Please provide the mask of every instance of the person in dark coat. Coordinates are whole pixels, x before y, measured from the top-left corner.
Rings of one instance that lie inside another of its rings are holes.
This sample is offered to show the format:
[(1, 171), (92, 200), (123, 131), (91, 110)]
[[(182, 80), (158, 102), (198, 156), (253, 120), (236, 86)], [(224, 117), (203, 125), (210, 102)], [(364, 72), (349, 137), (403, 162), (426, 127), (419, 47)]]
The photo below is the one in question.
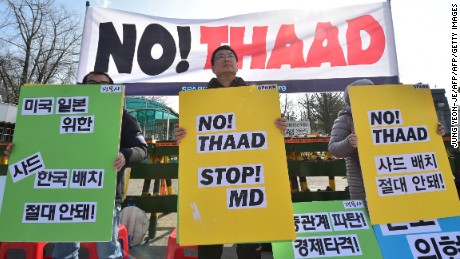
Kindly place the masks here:
[[(208, 84), (208, 88), (236, 87), (243, 86), (247, 86), (247, 84), (241, 77), (237, 77), (236, 74), (238, 70), (238, 57), (235, 51), (229, 45), (223, 45), (214, 50), (211, 57), (212, 70), (216, 77), (211, 79)], [(236, 250), (239, 259), (261, 259), (261, 244), (252, 244), (248, 243), (246, 244), (237, 244)], [(198, 259), (216, 259), (221, 258), (223, 251), (223, 244), (218, 244), (214, 245), (198, 245)], [(175, 131), (175, 136), (178, 143), (186, 136), (186, 132), (185, 128), (178, 127)], [(275, 126), (282, 131), (286, 130), (286, 119), (282, 117), (275, 119)]]

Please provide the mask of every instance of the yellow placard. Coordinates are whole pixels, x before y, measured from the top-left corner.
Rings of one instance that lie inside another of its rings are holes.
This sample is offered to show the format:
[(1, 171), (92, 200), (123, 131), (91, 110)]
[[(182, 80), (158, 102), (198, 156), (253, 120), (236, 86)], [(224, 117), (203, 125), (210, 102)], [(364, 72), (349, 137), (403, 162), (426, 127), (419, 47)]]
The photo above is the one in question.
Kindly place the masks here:
[(349, 91), (355, 128), (358, 139), (358, 148), (370, 215), (372, 224), (381, 224), (422, 220), (456, 216), (460, 215), (460, 204), (442, 138), (436, 133), (438, 121), (430, 89), (423, 85), (380, 85), (378, 86), (358, 86), (350, 87)]
[(275, 127), (274, 120), (281, 115), (277, 88), (270, 90), (262, 90), (255, 86), (246, 86), (183, 92), (179, 94), (180, 115), (179, 124), (187, 130), (187, 136), (181, 140), (179, 147), (179, 177), (178, 240), (181, 245), (195, 245), (254, 242), (281, 240), (295, 240), (295, 235), (283, 134)]

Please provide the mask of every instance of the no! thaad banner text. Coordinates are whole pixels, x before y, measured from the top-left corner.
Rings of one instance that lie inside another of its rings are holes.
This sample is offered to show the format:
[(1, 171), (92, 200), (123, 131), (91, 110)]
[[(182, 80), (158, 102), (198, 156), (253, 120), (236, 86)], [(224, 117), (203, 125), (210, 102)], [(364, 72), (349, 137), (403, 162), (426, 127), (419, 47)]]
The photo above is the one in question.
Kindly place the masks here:
[(208, 80), (213, 76), (210, 61), (213, 50), (222, 45), (230, 45), (238, 53), (239, 75), (251, 84), (277, 84), (281, 93), (321, 91), (341, 91), (348, 84), (361, 77), (369, 78), (376, 84), (390, 84), (399, 82), (393, 28), (389, 2), (325, 9), (286, 10), (255, 13), (217, 19), (177, 19), (157, 17), (111, 9), (90, 7), (87, 10), (78, 74), (78, 82), (82, 81), (84, 75), (93, 70), (109, 72), (116, 83), (126, 84), (126, 95), (176, 95), (182, 91), (194, 90), (206, 88)]

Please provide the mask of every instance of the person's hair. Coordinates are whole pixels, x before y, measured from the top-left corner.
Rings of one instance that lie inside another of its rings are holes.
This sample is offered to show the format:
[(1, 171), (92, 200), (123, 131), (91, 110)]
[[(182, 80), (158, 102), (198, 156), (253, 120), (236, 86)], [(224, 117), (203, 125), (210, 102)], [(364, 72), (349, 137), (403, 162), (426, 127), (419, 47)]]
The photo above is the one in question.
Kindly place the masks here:
[(354, 86), (369, 85), (374, 85), (374, 84), (371, 80), (367, 79), (360, 79), (358, 80), (357, 80), (348, 85), (345, 90), (343, 96), (344, 100), (347, 105), (350, 105), (350, 99), (348, 90), (350, 86)]
[(237, 62), (238, 62), (238, 57), (235, 51), (236, 50), (234, 50), (228, 45), (223, 45), (219, 47), (214, 50), (212, 54), (211, 60), (211, 64), (214, 65), (215, 61), (215, 58), (218, 51), (223, 50), (227, 50), (231, 51), (234, 55)]
[(82, 81), (82, 84), (86, 84), (88, 80), (88, 77), (91, 75), (102, 75), (106, 76), (109, 80), (110, 84), (114, 84), (113, 80), (106, 72), (96, 71), (92, 71), (90, 72), (86, 75), (85, 76)]

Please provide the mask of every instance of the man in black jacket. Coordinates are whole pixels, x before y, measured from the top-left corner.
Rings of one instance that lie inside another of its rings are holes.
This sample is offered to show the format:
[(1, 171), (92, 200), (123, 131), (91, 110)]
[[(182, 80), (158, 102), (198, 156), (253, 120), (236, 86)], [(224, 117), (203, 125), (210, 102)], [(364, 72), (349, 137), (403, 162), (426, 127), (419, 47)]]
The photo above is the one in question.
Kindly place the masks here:
[[(247, 83), (241, 78), (236, 76), (238, 69), (238, 57), (235, 51), (229, 45), (223, 45), (214, 50), (211, 57), (212, 70), (216, 77), (211, 79), (208, 84), (208, 88), (234, 87), (243, 86), (247, 86)], [(261, 259), (261, 248), (260, 244), (237, 244), (236, 250), (239, 259)], [(198, 259), (216, 259), (221, 258), (223, 251), (223, 244), (218, 244), (214, 245), (198, 245)], [(275, 120), (275, 126), (282, 131), (286, 130), (286, 119), (281, 117)], [(178, 127), (180, 128), (176, 128), (175, 135), (178, 142), (187, 135), (185, 128)]]

